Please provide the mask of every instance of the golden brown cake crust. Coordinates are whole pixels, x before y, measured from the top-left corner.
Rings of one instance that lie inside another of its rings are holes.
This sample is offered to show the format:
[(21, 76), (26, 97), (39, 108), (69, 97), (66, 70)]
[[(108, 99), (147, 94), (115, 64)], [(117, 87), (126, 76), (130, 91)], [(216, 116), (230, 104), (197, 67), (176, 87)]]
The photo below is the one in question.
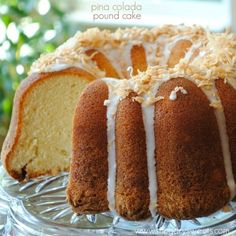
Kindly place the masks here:
[(82, 214), (91, 213), (103, 212), (108, 210), (107, 193), (108, 166), (107, 141), (106, 109), (104, 102), (108, 97), (108, 86), (101, 80), (97, 80), (91, 83), (90, 83), (81, 96), (79, 100), (74, 119), (73, 136), (73, 153), (71, 165), (69, 183), (67, 189), (67, 197), (75, 212)]
[(215, 115), (213, 108), (209, 106), (209, 102), (204, 93), (191, 82), (185, 79), (177, 78), (169, 81), (161, 86), (158, 95), (168, 97), (173, 89), (177, 86), (182, 86), (189, 94), (183, 94), (179, 92), (176, 100), (165, 99), (155, 104), (156, 161), (157, 165), (158, 198), (158, 212), (164, 216), (169, 218), (184, 219), (190, 219), (202, 216), (206, 216), (222, 208), (229, 200), (229, 190), (227, 184), (219, 133)]
[(143, 122), (141, 105), (131, 98), (137, 95), (133, 93), (128, 97), (121, 101), (118, 106), (116, 116), (116, 162), (117, 166), (116, 177), (116, 191), (115, 195), (116, 209), (119, 215), (129, 220), (141, 220), (150, 217), (149, 206), (150, 199), (149, 198), (147, 162), (145, 130)]
[[(11, 155), (13, 152), (18, 141), (21, 132), (22, 126), (22, 117), (23, 105), (25, 98), (30, 91), (39, 83), (41, 83), (45, 80), (54, 78), (59, 75), (66, 75), (83, 76), (89, 80), (94, 80), (95, 78), (89, 73), (78, 68), (70, 68), (60, 71), (51, 72), (38, 74), (34, 74), (30, 75), (27, 79), (23, 80), (20, 86), (17, 90), (14, 100), (14, 103), (12, 115), (11, 122), (8, 134), (4, 142), (1, 154), (2, 163), (9, 174), (14, 178), (22, 181), (26, 177), (23, 169), (21, 174), (13, 170), (10, 163), (11, 159)], [(37, 177), (43, 173), (36, 173), (36, 172), (32, 175), (28, 177), (30, 178)], [(47, 173), (50, 174), (52, 173)]]

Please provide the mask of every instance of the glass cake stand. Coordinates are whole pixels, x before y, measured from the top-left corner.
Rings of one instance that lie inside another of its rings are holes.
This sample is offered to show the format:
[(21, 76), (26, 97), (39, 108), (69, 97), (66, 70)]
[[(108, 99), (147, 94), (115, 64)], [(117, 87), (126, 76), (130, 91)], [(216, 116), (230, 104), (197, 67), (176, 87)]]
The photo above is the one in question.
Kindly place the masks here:
[(209, 235), (236, 235), (236, 203), (232, 202), (225, 209), (207, 217), (190, 220), (177, 221), (179, 220), (166, 219), (159, 215), (152, 219), (140, 222), (133, 222), (127, 221), (109, 212), (93, 215), (77, 215), (73, 213), (69, 205), (67, 204), (65, 191), (68, 179), (68, 173), (61, 173), (60, 175), (52, 177), (42, 177), (31, 180), (25, 183), (19, 183), (8, 176), (1, 165), (0, 170), (0, 206), (0, 211), (5, 208), (5, 217), (0, 216), (3, 220), (2, 226), (0, 220), (0, 233), (5, 236), (12, 235), (25, 235), (29, 236), (46, 235), (92, 235), (96, 234), (105, 235), (179, 235)]

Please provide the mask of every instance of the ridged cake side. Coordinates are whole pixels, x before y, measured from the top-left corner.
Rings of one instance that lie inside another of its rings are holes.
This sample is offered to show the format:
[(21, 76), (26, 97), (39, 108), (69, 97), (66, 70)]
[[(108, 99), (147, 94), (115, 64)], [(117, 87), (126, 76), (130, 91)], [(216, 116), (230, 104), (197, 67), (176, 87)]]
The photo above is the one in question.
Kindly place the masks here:
[(118, 105), (115, 120), (115, 133), (116, 139), (115, 143), (116, 153), (116, 177), (115, 200), (115, 209), (119, 215), (130, 220), (138, 220), (150, 217), (149, 206), (150, 200), (149, 196), (148, 183), (149, 183), (148, 176), (145, 132), (142, 114), (142, 110), (141, 105), (132, 98), (138, 95), (130, 93), (130, 95), (121, 101)]
[(73, 207), (74, 211), (80, 214), (103, 212), (108, 210), (107, 191), (108, 168), (107, 151), (107, 136), (106, 113), (106, 107), (104, 106), (104, 102), (108, 97), (108, 89), (105, 83), (101, 80), (97, 80), (89, 85), (82, 94), (78, 103), (74, 119), (73, 132), (73, 154), (71, 163), (69, 183), (67, 189), (67, 198)]
[[(101, 199), (94, 209), (92, 200), (86, 206), (94, 213), (109, 209), (124, 218), (130, 220), (143, 220), (155, 215), (155, 211), (168, 218), (181, 219), (191, 219), (209, 215), (223, 208), (235, 195), (235, 156), (233, 144), (235, 137), (235, 123), (233, 119), (236, 107), (234, 103), (235, 90), (229, 83), (225, 83), (223, 79), (208, 81), (207, 85), (202, 86), (202, 82), (188, 75), (181, 77), (181, 73), (175, 73), (171, 74), (159, 67), (153, 67), (135, 77), (130, 80), (118, 80), (110, 78), (106, 78), (101, 81), (95, 81), (86, 88), (84, 95), (88, 101), (78, 105), (79, 112), (75, 115), (79, 118), (83, 112), (83, 117), (88, 117), (95, 113), (103, 119), (98, 123), (102, 124), (103, 129), (107, 128), (107, 136), (103, 135), (103, 143), (108, 150), (100, 157), (102, 165), (108, 167), (106, 177), (102, 182), (106, 188), (99, 192), (103, 197), (104, 208), (96, 207), (101, 205)], [(79, 193), (81, 188), (86, 188), (76, 175), (87, 172), (83, 165), (76, 166), (81, 157), (80, 149), (75, 147), (76, 156), (72, 162), (72, 173), (69, 182), (68, 194), (69, 198), (73, 198), (73, 188), (75, 185)], [(79, 199), (70, 202), (77, 213), (90, 213), (83, 210), (83, 204), (78, 204), (87, 200), (81, 193)], [(86, 121), (86, 132), (93, 132), (98, 128), (91, 125), (90, 121)], [(73, 132), (74, 140), (80, 139), (84, 140), (82, 132)], [(155, 147), (148, 145), (147, 140), (152, 141), (150, 137), (153, 127)], [(86, 108), (86, 104), (95, 103), (99, 103), (99, 111), (90, 105)], [(96, 162), (89, 162), (90, 168), (96, 168)], [(155, 170), (156, 182), (151, 178), (153, 169)], [(101, 84), (106, 87), (106, 95), (100, 88)], [(97, 189), (89, 188), (93, 194), (97, 195)], [(152, 162), (152, 150), (156, 162)], [(156, 192), (153, 192), (153, 184), (156, 184)], [(88, 144), (89, 140), (85, 139), (84, 147)], [(86, 153), (87, 159), (90, 154), (89, 149)], [(100, 94), (99, 98), (93, 94)], [(154, 114), (152, 111), (151, 107), (154, 107)], [(89, 179), (93, 176), (91, 171)], [(227, 96), (223, 95), (227, 90)], [(90, 136), (96, 137), (96, 133)], [(152, 118), (154, 122), (152, 127)], [(75, 119), (75, 128), (77, 124)]]
[(168, 218), (185, 219), (189, 219), (201, 216), (207, 216), (220, 209), (229, 201), (230, 195), (226, 180), (226, 176), (219, 132), (217, 123), (213, 108), (209, 106), (209, 101), (205, 94), (195, 84), (183, 78), (175, 78), (163, 84), (158, 91), (158, 95), (167, 98), (176, 87), (182, 87), (187, 91), (187, 95), (179, 92), (175, 101), (168, 99), (164, 99), (156, 103), (155, 108), (155, 124), (156, 146), (157, 180), (158, 189), (157, 204), (158, 212)]

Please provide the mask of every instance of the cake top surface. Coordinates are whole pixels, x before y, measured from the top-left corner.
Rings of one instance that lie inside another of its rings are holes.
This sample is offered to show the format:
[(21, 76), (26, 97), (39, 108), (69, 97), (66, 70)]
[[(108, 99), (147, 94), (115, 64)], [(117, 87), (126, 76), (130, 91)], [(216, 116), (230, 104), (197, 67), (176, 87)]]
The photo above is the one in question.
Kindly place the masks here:
[(191, 75), (195, 77), (195, 79), (202, 80), (214, 80), (219, 78), (228, 79), (234, 79), (236, 76), (236, 35), (228, 32), (222, 33), (213, 33), (207, 32), (207, 40), (201, 44), (200, 48), (199, 46), (200, 51), (199, 55), (195, 59), (190, 62), (186, 60), (182, 59), (176, 66), (173, 70), (176, 71), (182, 72), (186, 74)]
[[(178, 62), (173, 68), (169, 68), (167, 65), (150, 67), (144, 72), (139, 72), (137, 76), (132, 76), (132, 70), (131, 72), (131, 80), (123, 80), (117, 83), (114, 87), (114, 92), (123, 98), (127, 96), (131, 90), (138, 94), (136, 100), (142, 103), (143, 101), (142, 95), (150, 94), (152, 89), (158, 84), (159, 87), (162, 82), (170, 79), (179, 77), (188, 78), (192, 81), (199, 87), (204, 87), (205, 90), (211, 90), (214, 85), (214, 80), (219, 79), (224, 79), (226, 83), (229, 80), (235, 84), (236, 82), (236, 35), (228, 32), (222, 33), (216, 33), (206, 32), (206, 38), (198, 44), (195, 48), (199, 52), (193, 57), (185, 57)], [(152, 103), (161, 98), (150, 99)]]
[[(130, 74), (131, 79), (129, 81), (123, 80), (114, 87), (114, 91), (122, 97), (126, 96), (131, 91), (135, 91), (138, 95), (137, 100), (141, 102), (142, 98), (139, 95), (148, 93), (160, 81), (164, 81), (172, 78), (181, 77), (190, 78), (199, 87), (203, 87), (210, 90), (214, 83), (213, 81), (220, 78), (224, 79), (226, 82), (230, 80), (236, 83), (236, 35), (230, 32), (220, 33), (214, 33), (197, 26), (188, 27), (183, 25), (175, 26), (171, 25), (167, 25), (162, 27), (150, 29), (142, 28), (134, 28), (118, 29), (114, 32), (107, 30), (100, 30), (96, 28), (89, 29), (85, 32), (79, 32), (73, 37), (60, 46), (52, 53), (43, 55), (31, 66), (30, 74), (59, 70), (73, 66), (78, 67), (87, 71), (96, 77), (101, 78), (105, 77), (105, 72), (99, 69), (96, 63), (92, 59), (92, 55), (87, 55), (86, 50), (93, 48), (104, 51), (109, 54), (114, 48), (118, 51), (127, 50), (124, 45), (150, 44), (157, 45), (151, 50), (157, 50), (162, 44), (162, 50), (165, 51), (165, 47), (180, 39), (187, 39), (191, 41), (192, 45), (186, 54), (173, 68), (169, 68), (166, 64), (149, 67), (146, 72), (141, 72), (136, 76), (132, 76), (132, 70)], [(155, 101), (161, 98), (155, 98), (151, 101)]]
[(145, 28), (132, 28), (118, 29), (114, 32), (107, 30), (100, 30), (97, 28), (91, 28), (84, 32), (78, 32), (71, 38), (57, 48), (54, 52), (46, 54), (42, 54), (40, 58), (33, 63), (29, 73), (30, 74), (57, 70), (61, 68), (57, 65), (70, 65), (84, 68), (93, 73), (99, 77), (103, 77), (104, 74), (98, 69), (95, 63), (91, 61), (91, 56), (86, 55), (85, 51), (90, 48), (102, 49), (108, 51), (113, 47), (121, 51), (126, 44), (136, 44), (153, 43), (161, 39), (165, 43), (170, 43), (177, 37), (187, 38), (193, 41), (195, 41), (206, 36), (206, 31), (202, 28), (198, 26), (190, 27), (182, 25), (175, 26), (171, 25), (166, 25), (162, 27), (149, 29)]

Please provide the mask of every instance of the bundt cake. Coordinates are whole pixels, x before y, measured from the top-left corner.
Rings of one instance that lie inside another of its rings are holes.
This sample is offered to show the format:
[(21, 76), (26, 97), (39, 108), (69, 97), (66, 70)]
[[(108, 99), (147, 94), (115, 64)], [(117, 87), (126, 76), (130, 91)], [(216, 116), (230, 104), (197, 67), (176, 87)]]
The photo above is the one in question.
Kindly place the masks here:
[(119, 29), (113, 33), (107, 30), (100, 31), (96, 28), (90, 29), (83, 33), (79, 32), (72, 38), (55, 50), (55, 52), (43, 55), (33, 64), (29, 73), (29, 77), (22, 82), (16, 93), (11, 123), (10, 128), (3, 147), (1, 155), (5, 168), (12, 177), (21, 180), (47, 174), (55, 174), (64, 170), (69, 171), (69, 166), (71, 154), (71, 149), (72, 119), (78, 98), (84, 86), (92, 80), (105, 77), (128, 78), (129, 74), (126, 69), (131, 66), (133, 69), (133, 74), (137, 74), (138, 71), (145, 71), (148, 65), (167, 64), (172, 67), (180, 58), (184, 56), (186, 51), (193, 49), (192, 44), (205, 37), (206, 33), (201, 27), (169, 26), (163, 26), (165, 27), (148, 30), (143, 28)]
[(119, 29), (113, 33), (107, 30), (90, 29), (83, 33), (78, 33), (52, 53), (41, 56), (32, 66), (28, 78), (24, 80), (16, 93), (11, 124), (1, 153), (3, 164), (10, 175), (19, 180), (50, 174), (54, 175), (63, 170), (68, 171), (71, 159), (69, 183), (67, 189), (67, 197), (74, 211), (80, 214), (91, 214), (110, 210), (129, 220), (143, 220), (160, 213), (167, 218), (188, 219), (208, 215), (220, 209), (235, 197), (236, 156), (236, 79), (236, 36), (229, 33), (211, 33), (199, 27), (173, 26), (166, 26), (149, 30), (140, 28)]
[[(235, 177), (236, 173), (236, 70), (236, 36), (231, 34), (219, 34), (207, 33), (206, 37), (197, 48), (198, 53), (194, 50), (183, 58), (172, 68), (168, 65), (151, 67), (128, 80), (120, 80), (113, 78), (104, 78), (90, 83), (81, 95), (75, 112), (73, 128), (73, 151), (67, 195), (68, 199), (74, 211), (80, 214), (91, 214), (110, 210), (122, 217), (131, 220), (142, 220), (160, 214), (167, 218), (184, 219), (192, 219), (196, 217), (207, 216), (222, 208), (234, 198), (236, 193)], [(176, 54), (182, 55), (177, 49)]]

